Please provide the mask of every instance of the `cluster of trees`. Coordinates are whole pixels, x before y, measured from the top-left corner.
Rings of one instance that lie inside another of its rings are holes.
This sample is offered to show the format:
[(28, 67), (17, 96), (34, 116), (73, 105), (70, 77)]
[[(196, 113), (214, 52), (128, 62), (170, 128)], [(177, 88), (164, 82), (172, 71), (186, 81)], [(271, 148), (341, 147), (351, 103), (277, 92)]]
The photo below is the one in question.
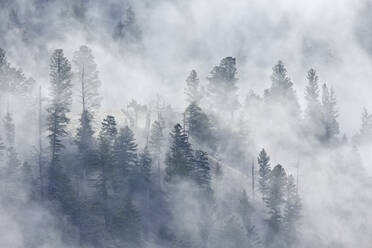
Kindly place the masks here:
[[(61, 48), (51, 54), (49, 73), (50, 78), (48, 103), (44, 111), (39, 94), (39, 120), (36, 158), (17, 154), (16, 128), (11, 111), (7, 111), (3, 119), (2, 135), (5, 139), (0, 141), (0, 154), (2, 158), (1, 183), (8, 190), (9, 205), (19, 202), (33, 202), (55, 214), (57, 225), (61, 231), (63, 240), (84, 247), (144, 247), (155, 245), (162, 247), (295, 247), (300, 245), (298, 227), (301, 215), (301, 202), (295, 178), (286, 172), (281, 164), (271, 167), (270, 158), (263, 148), (258, 156), (258, 193), (255, 189), (255, 170), (250, 174), (247, 165), (254, 154), (245, 141), (250, 138), (241, 130), (233, 131), (237, 112), (241, 116), (248, 113), (259, 118), (263, 116), (251, 110), (253, 106), (261, 110), (274, 112), (281, 108), (280, 113), (290, 117), (287, 122), (303, 131), (302, 135), (310, 136), (327, 145), (337, 143), (339, 131), (334, 91), (323, 84), (321, 100), (316, 70), (310, 69), (307, 75), (306, 99), (307, 103), (303, 119), (292, 82), (283, 63), (279, 61), (273, 68), (271, 88), (265, 90), (262, 97), (250, 91), (243, 108), (238, 99), (236, 58), (227, 57), (214, 67), (207, 78), (208, 84), (203, 87), (196, 71), (192, 70), (186, 80), (185, 92), (188, 104), (180, 120), (159, 111), (148, 132), (144, 144), (135, 140), (139, 130), (117, 124), (116, 116), (107, 115), (99, 122), (100, 95), (99, 90), (101, 83), (97, 66), (91, 48), (82, 45), (74, 54), (71, 64)], [(1, 98), (14, 94), (18, 97), (36, 89), (34, 80), (25, 78), (21, 70), (13, 68), (7, 61), (4, 50), (0, 50), (0, 76)], [(252, 192), (249, 198), (244, 186), (238, 185), (239, 193), (218, 187), (229, 175), (229, 170), (237, 168), (244, 177), (244, 184), (253, 184)], [(359, 142), (370, 140), (372, 132), (372, 116), (364, 109), (361, 132), (354, 138)], [(76, 99), (82, 105), (77, 129), (70, 124), (72, 104)], [(43, 240), (37, 240), (29, 243), (29, 247), (37, 247)], [(27, 189), (28, 198), (21, 194), (18, 189)], [(47, 148), (43, 140), (49, 140)], [(257, 192), (261, 197), (255, 198)], [(101, 123), (97, 128), (96, 121)]]

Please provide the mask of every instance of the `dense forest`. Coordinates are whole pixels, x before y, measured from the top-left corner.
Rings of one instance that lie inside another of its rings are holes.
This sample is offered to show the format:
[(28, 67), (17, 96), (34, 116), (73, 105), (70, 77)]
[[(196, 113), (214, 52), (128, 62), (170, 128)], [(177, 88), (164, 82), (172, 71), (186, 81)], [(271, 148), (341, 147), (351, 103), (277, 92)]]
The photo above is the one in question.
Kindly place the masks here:
[[(340, 106), (332, 82), (326, 84), (313, 65), (303, 72), (304, 96), (297, 92), (302, 85), (294, 81), (284, 59), (278, 58), (266, 69), (268, 77), (262, 79), (262, 91), (253, 90), (250, 81), (239, 76), (247, 67), (241, 55), (227, 54), (208, 66), (207, 74), (200, 63), (189, 64), (177, 78), (184, 78), (175, 85), (162, 85), (175, 89), (177, 97), (171, 97), (154, 83), (143, 85), (124, 70), (99, 70), (108, 60), (101, 56), (106, 44), (108, 53), (118, 53), (120, 58), (134, 64), (139, 62), (131, 57), (142, 56), (146, 46), (146, 31), (137, 19), (135, 10), (152, 9), (151, 3), (133, 6), (125, 1), (109, 1), (104, 7), (95, 1), (52, 1), (34, 0), (29, 3), (5, 1), (0, 4), (2, 14), (0, 60), (0, 222), (0, 247), (57, 247), (117, 248), (122, 247), (221, 248), (360, 247), (368, 247), (372, 230), (369, 208), (372, 198), (368, 191), (372, 184), (368, 164), (368, 152), (372, 143), (372, 114), (361, 105), (357, 132), (345, 134), (340, 121)], [(82, 33), (88, 37), (83, 44), (48, 43), (51, 38), (58, 40), (60, 31)], [(163, 67), (150, 58), (140, 74), (152, 74), (148, 67)], [(117, 73), (128, 80), (108, 82), (104, 74)], [(148, 87), (157, 93), (138, 98), (135, 88), (144, 93)], [(27, 65), (27, 71), (18, 66), (23, 59)], [(161, 83), (166, 84), (166, 75), (160, 73)], [(106, 37), (101, 42), (98, 33)], [(66, 28), (65, 23), (76, 27)], [(250, 89), (243, 93), (242, 87)]]

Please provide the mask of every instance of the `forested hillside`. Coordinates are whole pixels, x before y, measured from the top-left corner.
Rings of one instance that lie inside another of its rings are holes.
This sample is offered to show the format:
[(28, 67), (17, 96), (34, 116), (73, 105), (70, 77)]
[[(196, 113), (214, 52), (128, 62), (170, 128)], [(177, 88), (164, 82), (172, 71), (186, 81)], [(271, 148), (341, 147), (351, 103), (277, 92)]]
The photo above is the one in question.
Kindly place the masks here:
[[(333, 77), (323, 72), (336, 56), (330, 55), (326, 61), (319, 59), (319, 68), (311, 58), (296, 68), (291, 57), (278, 57), (262, 69), (263, 60), (255, 62), (264, 72), (255, 74), (248, 56), (254, 57), (253, 52), (226, 49), (227, 53), (210, 63), (211, 57), (196, 42), (171, 63), (165, 61), (170, 55), (158, 56), (157, 43), (163, 52), (167, 45), (149, 37), (150, 25), (143, 15), (152, 11), (161, 13), (171, 7), (159, 1), (135, 3), (127, 1), (108, 1), (106, 5), (92, 0), (68, 1), (1, 1), (0, 75), (0, 247), (57, 247), (115, 248), (124, 247), (214, 248), (367, 247), (371, 244), (371, 173), (372, 117), (369, 100), (354, 99), (356, 103), (365, 102), (356, 110), (361, 118), (356, 120), (349, 109), (342, 111), (344, 97), (339, 97), (336, 88), (345, 96), (352, 84), (344, 86), (327, 80)], [(353, 132), (345, 131), (342, 120), (353, 119), (356, 127)], [(302, 82), (293, 79), (292, 74), (302, 73)], [(192, 54), (193, 59), (185, 61), (185, 53)], [(248, 73), (256, 75), (250, 81)], [(171, 3), (181, 8), (182, 3)], [(257, 90), (257, 74), (260, 86)]]

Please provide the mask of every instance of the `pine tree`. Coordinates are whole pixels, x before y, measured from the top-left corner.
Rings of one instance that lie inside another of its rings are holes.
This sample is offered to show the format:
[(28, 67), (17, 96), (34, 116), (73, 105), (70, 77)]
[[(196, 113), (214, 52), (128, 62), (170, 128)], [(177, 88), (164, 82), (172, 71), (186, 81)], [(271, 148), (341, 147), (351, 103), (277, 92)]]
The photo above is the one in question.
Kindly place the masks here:
[(134, 191), (136, 187), (137, 179), (138, 181), (139, 171), (137, 153), (137, 144), (135, 143), (134, 134), (128, 126), (124, 128), (120, 129), (119, 133), (115, 141), (113, 153), (114, 161), (114, 187), (116, 195), (120, 198), (125, 192), (122, 191), (129, 186), (129, 191)]
[(288, 182), (286, 187), (287, 193), (285, 201), (285, 205), (283, 213), (283, 222), (286, 241), (289, 247), (296, 247), (295, 243), (296, 241), (296, 226), (299, 219), (301, 215), (301, 204), (296, 185), (295, 184), (294, 179), (291, 174), (288, 178)]
[[(62, 187), (65, 183), (68, 183), (68, 179), (63, 177), (60, 162), (61, 152), (64, 147), (63, 143), (63, 139), (67, 134), (67, 125), (69, 122), (67, 115), (70, 111), (69, 107), (71, 103), (72, 92), (71, 91), (71, 78), (72, 76), (70, 63), (64, 55), (62, 49), (56, 49), (52, 55), (50, 66), (50, 91), (51, 103), (47, 110), (49, 115), (48, 118), (48, 129), (50, 134), (48, 135), (51, 153), (51, 166), (49, 176), (49, 186), (48, 191), (50, 198), (55, 199), (58, 195), (62, 194), (60, 186)], [(61, 179), (61, 183), (57, 181)]]
[(211, 124), (208, 117), (197, 104), (196, 102), (192, 102), (186, 109), (184, 114), (185, 116), (185, 128), (188, 135), (194, 140), (195, 140), (197, 145), (207, 145), (210, 149), (214, 150), (215, 148), (216, 139), (213, 135)]
[(372, 142), (372, 115), (368, 113), (367, 109), (365, 108), (364, 107), (361, 117), (361, 122), (362, 122), (360, 130), (358, 134), (354, 136), (355, 141), (359, 143), (368, 142)]
[(227, 57), (222, 59), (219, 66), (215, 66), (211, 72), (209, 77), (207, 78), (209, 82), (207, 89), (212, 102), (212, 106), (219, 111), (230, 113), (232, 118), (234, 112), (240, 107), (240, 103), (238, 102), (237, 93), (238, 87), (237, 89), (236, 83), (238, 80), (236, 77), (237, 70), (236, 67), (236, 59), (231, 57)]
[(337, 121), (338, 114), (336, 108), (336, 99), (335, 94), (332, 88), (329, 91), (326, 84), (323, 84), (322, 93), (322, 105), (324, 134), (323, 135), (323, 141), (327, 142), (330, 141), (336, 137), (339, 133), (339, 125)]
[(159, 120), (153, 123), (151, 128), (151, 132), (149, 144), (149, 149), (151, 153), (153, 159), (156, 164), (157, 168), (158, 186), (160, 187), (161, 183), (161, 179), (160, 162), (162, 160), (163, 154), (163, 149), (165, 139), (164, 134), (164, 125), (165, 125), (163, 120), (160, 115)]
[(267, 206), (269, 210), (269, 216), (268, 223), (271, 233), (273, 236), (277, 235), (280, 231), (282, 227), (283, 220), (283, 216), (282, 211), (285, 200), (285, 192), (287, 180), (286, 173), (283, 167), (279, 164), (273, 168), (270, 174), (269, 195), (267, 201)]
[(80, 84), (82, 108), (82, 112), (88, 111), (91, 115), (99, 108), (101, 99), (98, 91), (101, 84), (99, 79), (99, 75), (92, 51), (89, 47), (83, 45), (74, 54), (73, 61), (77, 69), (76, 76), (76, 80)]
[(111, 214), (109, 190), (112, 188), (113, 182), (113, 169), (114, 163), (113, 154), (114, 142), (116, 138), (117, 132), (116, 122), (113, 116), (108, 115), (103, 121), (102, 124), (98, 139), (99, 151), (99, 166), (97, 166), (98, 172), (99, 177), (96, 183), (96, 191), (95, 200), (97, 207), (100, 211), (104, 219), (104, 225), (103, 242), (105, 242), (107, 238), (107, 233), (111, 227), (111, 224), (113, 219)]
[(269, 197), (269, 191), (270, 187), (269, 182), (270, 184), (270, 178), (271, 170), (269, 160), (270, 162), (270, 157), (269, 157), (264, 149), (262, 149), (258, 156), (259, 174), (259, 186), (262, 196), (263, 201), (266, 203)]
[(148, 147), (146, 146), (140, 154), (139, 157), (139, 163), (142, 179), (143, 177), (143, 183), (148, 185), (151, 181), (151, 170), (152, 160)]
[(180, 124), (176, 124), (173, 130), (170, 134), (171, 140), (171, 145), (167, 155), (166, 162), (166, 175), (165, 180), (169, 182), (173, 181), (175, 177), (185, 178), (189, 178), (191, 174), (193, 165), (193, 156), (191, 146), (189, 142), (188, 143), (188, 138)]
[(197, 104), (200, 102), (203, 97), (203, 91), (204, 89), (200, 87), (200, 82), (196, 71), (194, 70), (192, 70), (186, 80), (187, 86), (185, 89), (185, 93), (187, 97), (187, 101), (190, 103), (194, 102)]
[(8, 61), (6, 54), (4, 50), (0, 48), (0, 97), (7, 95), (18, 93), (19, 94), (29, 93), (34, 85), (34, 80), (30, 78), (26, 78), (21, 69), (14, 68)]
[(307, 76), (308, 84), (306, 87), (305, 98), (307, 102), (307, 105), (305, 113), (307, 122), (307, 128), (309, 129), (310, 133), (315, 134), (318, 139), (321, 135), (321, 128), (323, 119), (322, 108), (319, 99), (319, 94), (318, 77), (314, 69), (309, 69)]
[(192, 174), (195, 181), (206, 194), (210, 194), (212, 190), (211, 187), (211, 183), (210, 168), (208, 160), (208, 154), (205, 152), (200, 150), (196, 150), (195, 152), (194, 159), (194, 166)]
[(273, 103), (280, 103), (286, 107), (290, 115), (297, 118), (300, 112), (300, 108), (295, 91), (292, 87), (293, 83), (287, 74), (287, 70), (284, 65), (282, 61), (279, 60), (277, 64), (272, 68), (273, 71), (271, 77), (272, 84), (269, 90), (268, 89), (265, 93), (266, 100)]

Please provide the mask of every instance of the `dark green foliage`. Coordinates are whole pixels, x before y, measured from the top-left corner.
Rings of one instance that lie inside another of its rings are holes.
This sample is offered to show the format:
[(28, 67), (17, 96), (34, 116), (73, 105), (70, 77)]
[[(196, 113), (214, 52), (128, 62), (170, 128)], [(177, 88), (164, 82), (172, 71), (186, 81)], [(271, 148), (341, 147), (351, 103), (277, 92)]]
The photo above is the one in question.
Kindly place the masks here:
[(171, 140), (171, 145), (167, 155), (166, 162), (166, 176), (165, 180), (169, 182), (173, 181), (175, 177), (185, 178), (190, 176), (193, 168), (193, 156), (191, 146), (189, 142), (188, 143), (188, 138), (184, 131), (184, 130), (180, 124), (176, 124), (173, 130), (170, 134)]
[(191, 102), (184, 112), (185, 118), (185, 128), (188, 134), (196, 143), (196, 144), (209, 146), (208, 147), (213, 150), (216, 149), (216, 139), (213, 135), (212, 127), (208, 117), (201, 109), (196, 102)]
[(269, 161), (270, 161), (270, 157), (269, 157), (264, 149), (262, 149), (258, 156), (259, 174), (259, 188), (261, 192), (263, 201), (267, 202), (269, 195), (270, 177), (271, 169)]

